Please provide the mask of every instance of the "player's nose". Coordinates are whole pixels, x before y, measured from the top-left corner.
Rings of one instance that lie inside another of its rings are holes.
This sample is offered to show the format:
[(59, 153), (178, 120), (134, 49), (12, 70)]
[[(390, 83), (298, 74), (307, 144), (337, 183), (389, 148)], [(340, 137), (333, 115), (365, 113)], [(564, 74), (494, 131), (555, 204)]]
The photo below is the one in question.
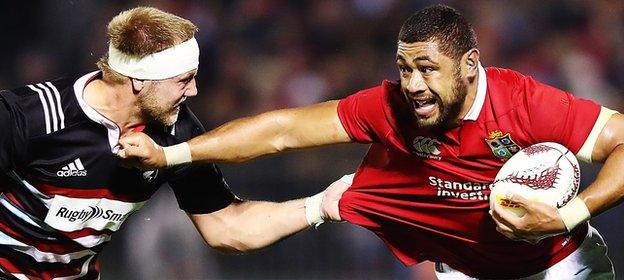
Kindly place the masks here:
[(185, 88), (184, 96), (190, 97), (195, 96), (198, 94), (198, 90), (196, 86), (196, 82), (194, 78), (193, 80), (191, 80), (187, 86), (186, 90)]
[(427, 86), (422, 76), (418, 71), (414, 71), (411, 76), (409, 80), (406, 88), (411, 97), (418, 94), (426, 91), (427, 90)]

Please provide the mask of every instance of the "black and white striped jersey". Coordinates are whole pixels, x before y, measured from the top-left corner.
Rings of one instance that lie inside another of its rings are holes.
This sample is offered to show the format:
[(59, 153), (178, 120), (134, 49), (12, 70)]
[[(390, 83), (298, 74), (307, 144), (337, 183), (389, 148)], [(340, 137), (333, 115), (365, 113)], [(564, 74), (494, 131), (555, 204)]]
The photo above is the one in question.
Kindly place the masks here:
[[(166, 170), (142, 171), (120, 167), (116, 153), (118, 149), (119, 127), (86, 104), (82, 97), (83, 89), (88, 82), (102, 74), (94, 72), (75, 79), (61, 79), (28, 85), (19, 89), (0, 91), (0, 166), (5, 172), (0, 184), (0, 273), (19, 279), (99, 279), (98, 254), (125, 220), (142, 206), (162, 184), (168, 183), (174, 191), (180, 208), (190, 213), (209, 213), (226, 207), (235, 199), (215, 164), (189, 165)], [(146, 126), (144, 130), (156, 143), (165, 146), (183, 142), (204, 131), (200, 123), (188, 108), (182, 105), (177, 123), (171, 127)]]

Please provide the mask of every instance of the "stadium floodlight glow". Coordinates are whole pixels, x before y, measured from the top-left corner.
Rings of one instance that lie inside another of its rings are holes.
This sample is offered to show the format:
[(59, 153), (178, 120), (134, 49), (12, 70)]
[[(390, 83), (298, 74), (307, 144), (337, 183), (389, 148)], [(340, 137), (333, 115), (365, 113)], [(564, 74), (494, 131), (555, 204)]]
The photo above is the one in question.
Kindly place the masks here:
[(199, 62), (199, 45), (194, 37), (186, 41), (166, 49), (159, 52), (140, 57), (122, 52), (111, 44), (109, 44), (108, 57), (108, 63), (111, 69), (121, 74), (132, 78), (146, 80), (158, 80), (167, 79), (187, 72), (198, 68)]

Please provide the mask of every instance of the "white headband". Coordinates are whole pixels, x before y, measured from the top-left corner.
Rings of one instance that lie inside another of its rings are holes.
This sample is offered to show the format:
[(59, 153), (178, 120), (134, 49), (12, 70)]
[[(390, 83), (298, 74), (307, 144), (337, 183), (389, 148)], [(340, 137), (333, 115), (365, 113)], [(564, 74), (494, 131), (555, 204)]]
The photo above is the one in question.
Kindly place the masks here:
[(109, 44), (108, 59), (108, 63), (111, 69), (123, 75), (137, 79), (156, 80), (167, 79), (187, 72), (198, 68), (199, 62), (199, 45), (194, 37), (182, 43), (156, 53), (145, 56), (141, 58), (124, 53), (117, 49), (111, 44)]

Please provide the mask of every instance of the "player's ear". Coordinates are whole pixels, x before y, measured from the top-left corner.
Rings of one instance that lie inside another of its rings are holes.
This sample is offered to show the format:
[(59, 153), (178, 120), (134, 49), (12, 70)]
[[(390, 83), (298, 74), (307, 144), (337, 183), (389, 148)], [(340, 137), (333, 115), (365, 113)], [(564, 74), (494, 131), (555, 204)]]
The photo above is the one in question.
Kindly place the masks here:
[(141, 91), (145, 84), (145, 82), (146, 81), (133, 78), (130, 78), (130, 79), (132, 83), (133, 93), (137, 93)]
[(474, 48), (472, 49), (471, 49), (462, 56), (461, 63), (462, 67), (466, 77), (469, 81), (471, 81), (477, 76), (478, 70), (479, 60), (480, 54), (478, 49)]

